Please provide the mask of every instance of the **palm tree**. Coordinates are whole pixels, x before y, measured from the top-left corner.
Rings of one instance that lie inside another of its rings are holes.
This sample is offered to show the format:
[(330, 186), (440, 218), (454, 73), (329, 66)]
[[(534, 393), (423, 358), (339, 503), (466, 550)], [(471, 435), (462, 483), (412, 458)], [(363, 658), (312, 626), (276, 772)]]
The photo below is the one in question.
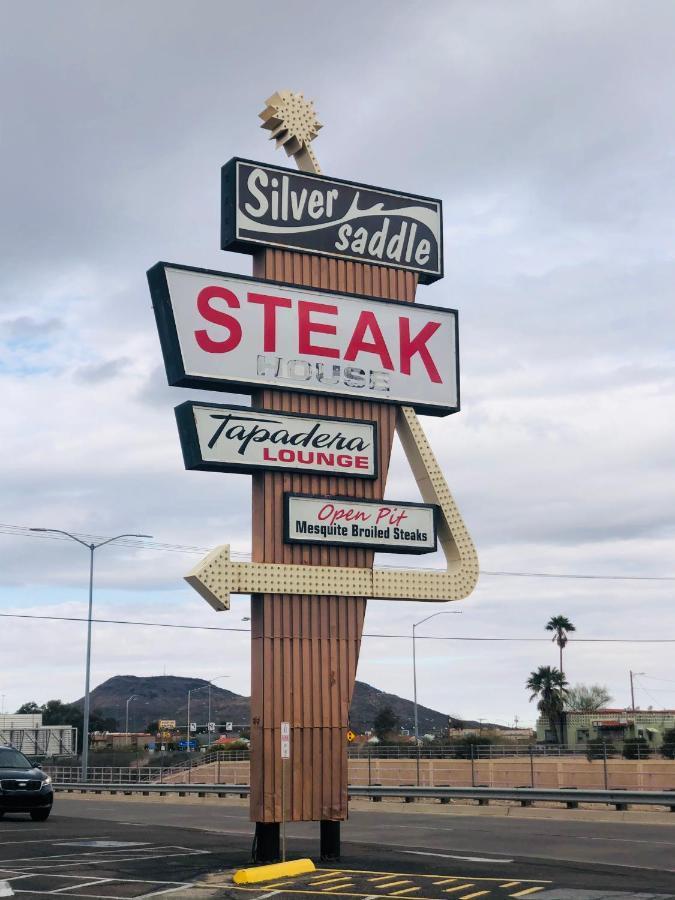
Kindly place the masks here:
[(545, 629), (555, 633), (552, 640), (557, 643), (560, 653), (560, 672), (564, 675), (563, 662), (563, 650), (568, 641), (568, 633), (577, 630), (572, 622), (566, 617), (561, 615), (551, 617)]
[(540, 666), (536, 671), (532, 672), (526, 683), (526, 687), (531, 691), (530, 701), (538, 697), (537, 707), (540, 713), (547, 717), (556, 735), (557, 743), (563, 743), (563, 715), (567, 693), (567, 682), (562, 672), (554, 667)]

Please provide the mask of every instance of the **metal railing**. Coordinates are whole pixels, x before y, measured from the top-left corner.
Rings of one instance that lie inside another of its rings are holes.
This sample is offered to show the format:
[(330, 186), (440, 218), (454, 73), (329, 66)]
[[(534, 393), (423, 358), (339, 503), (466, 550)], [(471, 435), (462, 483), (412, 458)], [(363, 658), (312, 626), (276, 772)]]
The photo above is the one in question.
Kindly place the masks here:
[[(378, 802), (387, 797), (412, 801), (416, 799), (438, 800), (444, 804), (454, 800), (476, 800), (480, 806), (495, 800), (518, 802), (523, 806), (529, 806), (535, 803), (560, 803), (575, 809), (580, 803), (609, 805), (618, 810), (624, 810), (633, 805), (664, 806), (675, 812), (675, 791), (627, 791), (559, 789), (454, 787), (428, 787), (408, 785), (398, 786), (370, 786), (352, 785), (348, 788), (350, 797), (366, 797)], [(127, 784), (107, 783), (94, 784), (81, 782), (77, 783), (54, 783), (55, 790), (59, 792), (133, 795), (133, 794), (166, 796), (170, 795), (185, 796), (189, 795), (225, 797), (235, 795), (244, 798), (250, 795), (250, 786), (245, 784)]]

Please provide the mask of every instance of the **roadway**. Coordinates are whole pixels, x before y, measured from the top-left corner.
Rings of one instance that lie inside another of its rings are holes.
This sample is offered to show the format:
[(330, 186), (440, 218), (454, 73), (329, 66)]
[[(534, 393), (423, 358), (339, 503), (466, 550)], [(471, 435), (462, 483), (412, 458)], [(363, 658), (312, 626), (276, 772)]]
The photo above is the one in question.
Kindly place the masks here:
[[(389, 804), (354, 809), (342, 832), (342, 863), (331, 867), (318, 865), (317, 874), (247, 889), (235, 888), (230, 882), (231, 871), (248, 863), (253, 834), (246, 803), (210, 800), (82, 797), (58, 794), (54, 811), (47, 823), (34, 823), (22, 816), (6, 816), (0, 823), (0, 895), (93, 897), (107, 900), (161, 896), (253, 900), (275, 896), (275, 900), (303, 900), (328, 893), (363, 900), (381, 896), (420, 900), (497, 900), (508, 897), (542, 900), (659, 900), (675, 897), (675, 829), (673, 825), (575, 820), (573, 816), (553, 819), (475, 815), (446, 806), (424, 813), (417, 805)], [(318, 856), (318, 825), (300, 824), (287, 826), (288, 856)]]

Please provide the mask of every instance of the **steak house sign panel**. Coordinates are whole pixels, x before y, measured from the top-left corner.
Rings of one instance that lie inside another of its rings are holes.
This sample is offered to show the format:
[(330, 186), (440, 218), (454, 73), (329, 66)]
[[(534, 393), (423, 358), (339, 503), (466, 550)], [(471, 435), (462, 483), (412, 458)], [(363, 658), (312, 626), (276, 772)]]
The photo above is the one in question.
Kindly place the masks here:
[(148, 275), (169, 384), (173, 385), (249, 393), (259, 386), (405, 404), (427, 414), (446, 415), (459, 410), (457, 312), (447, 309), (324, 291), (159, 262)]
[(366, 478), (377, 478), (377, 426), (375, 422), (359, 422), (313, 415), (300, 415), (246, 407), (188, 401), (175, 409), (186, 469), (228, 472), (248, 472), (258, 469), (288, 470)]
[(434, 552), (437, 546), (436, 529), (436, 507), (432, 505), (381, 501), (365, 501), (346, 498), (329, 498), (286, 493), (284, 497), (284, 538), (287, 543), (315, 543), (366, 548), (387, 552), (414, 554)]
[(443, 278), (442, 225), (442, 201), (235, 158), (222, 168), (222, 206), (221, 249), (254, 252), (262, 246), (315, 253), (361, 262), (392, 266), (416, 272), (423, 284)]

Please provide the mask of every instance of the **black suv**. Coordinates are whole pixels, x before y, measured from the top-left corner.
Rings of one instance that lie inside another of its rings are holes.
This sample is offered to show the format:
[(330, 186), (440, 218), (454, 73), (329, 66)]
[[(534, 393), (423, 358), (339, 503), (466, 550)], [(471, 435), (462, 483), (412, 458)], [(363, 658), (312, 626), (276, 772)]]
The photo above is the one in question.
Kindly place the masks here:
[(39, 768), (35, 766), (20, 752), (10, 747), (0, 747), (0, 818), (7, 812), (28, 812), (33, 820), (44, 821), (49, 817), (53, 802), (53, 790), (50, 777)]

